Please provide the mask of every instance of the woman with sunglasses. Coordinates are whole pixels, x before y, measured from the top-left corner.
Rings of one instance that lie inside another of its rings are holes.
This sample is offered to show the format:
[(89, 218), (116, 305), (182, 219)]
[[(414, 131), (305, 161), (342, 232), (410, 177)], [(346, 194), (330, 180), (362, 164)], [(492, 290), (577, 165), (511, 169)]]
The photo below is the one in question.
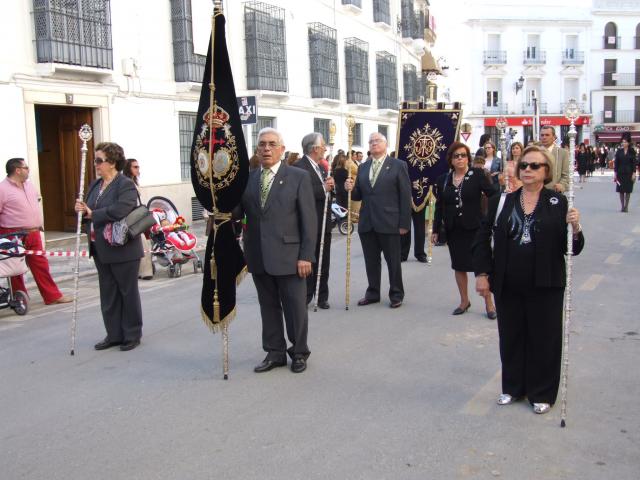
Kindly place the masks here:
[(484, 146), (485, 154), (485, 168), (490, 174), (490, 175), (495, 186), (499, 184), (499, 176), (501, 172), (501, 163), (500, 158), (497, 157), (497, 152), (495, 144), (491, 141), (487, 141)]
[[(482, 218), (481, 207), (483, 193), (489, 198), (498, 192), (482, 168), (469, 168), (471, 155), (468, 146), (460, 142), (453, 142), (447, 153), (447, 161), (450, 168), (449, 172), (440, 176), (436, 182), (436, 207), (433, 231), (433, 242), (437, 245), (439, 238), (438, 232), (443, 228), (451, 259), (451, 266), (455, 273), (455, 278), (460, 296), (460, 305), (451, 313), (456, 316), (464, 313), (472, 306), (468, 296), (468, 283), (467, 272), (473, 272), (471, 247)], [(497, 317), (490, 291), (485, 297), (486, 314), (491, 320)]]
[(502, 365), (502, 393), (498, 399), (498, 405), (506, 405), (526, 396), (537, 414), (547, 413), (556, 400), (560, 378), (564, 294), (566, 281), (565, 256), (567, 249), (567, 223), (573, 226), (573, 255), (579, 254), (585, 244), (579, 221), (579, 212), (575, 209), (568, 210), (566, 196), (543, 187), (552, 180), (551, 164), (553, 160), (545, 147), (528, 146), (517, 164), (517, 174), (524, 185), (518, 190), (505, 196), (502, 202), (498, 196), (490, 200), (489, 212), (478, 232), (473, 247), (473, 261), (476, 278), (476, 290), (482, 297), (491, 291), (495, 297), (497, 309), (500, 353)]
[(94, 260), (98, 273), (101, 309), (107, 335), (104, 340), (95, 345), (95, 350), (104, 350), (118, 345), (122, 351), (132, 350), (139, 345), (142, 332), (142, 313), (138, 285), (138, 273), (140, 260), (143, 256), (143, 248), (139, 237), (133, 239), (121, 246), (112, 246), (105, 237), (104, 231), (107, 224), (123, 219), (135, 208), (138, 202), (138, 195), (134, 182), (121, 173), (125, 164), (124, 150), (117, 143), (103, 142), (96, 146), (94, 163), (98, 177), (89, 187), (86, 202), (76, 201), (75, 211), (82, 213), (89, 239), (89, 251)]

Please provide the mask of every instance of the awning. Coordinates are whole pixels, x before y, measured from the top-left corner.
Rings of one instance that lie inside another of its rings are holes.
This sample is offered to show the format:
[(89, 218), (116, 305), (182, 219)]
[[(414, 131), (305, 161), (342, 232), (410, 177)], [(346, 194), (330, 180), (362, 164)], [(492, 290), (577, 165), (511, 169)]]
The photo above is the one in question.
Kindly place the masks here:
[(442, 75), (442, 72), (439, 67), (436, 60), (430, 51), (426, 51), (424, 55), (422, 56), (421, 61), (421, 71), (426, 72), (432, 71)]
[(640, 131), (633, 131), (625, 132), (621, 131), (619, 132), (594, 132), (594, 134), (598, 140), (598, 141), (603, 142), (620, 142), (624, 133), (630, 133), (632, 141), (640, 141)]

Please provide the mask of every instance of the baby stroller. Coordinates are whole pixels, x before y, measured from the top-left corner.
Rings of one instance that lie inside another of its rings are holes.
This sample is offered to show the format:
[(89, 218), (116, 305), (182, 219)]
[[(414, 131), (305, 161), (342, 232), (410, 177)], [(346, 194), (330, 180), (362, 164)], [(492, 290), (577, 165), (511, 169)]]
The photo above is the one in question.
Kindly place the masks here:
[(168, 198), (156, 196), (149, 200), (147, 207), (156, 219), (156, 225), (151, 227), (150, 234), (152, 246), (152, 256), (162, 267), (168, 267), (169, 278), (181, 277), (182, 266), (192, 260), (194, 272), (202, 271), (203, 265), (201, 260), (195, 251), (197, 240), (195, 236), (188, 231), (188, 226), (178, 212), (175, 206)]
[[(346, 235), (348, 234), (348, 217), (347, 219), (348, 210), (335, 202), (333, 202), (331, 206), (331, 211), (332, 215), (331, 217), (332, 225), (337, 225), (339, 230), (341, 234)], [(355, 224), (351, 223), (351, 233), (353, 232)]]
[(0, 285), (0, 309), (9, 308), (13, 309), (17, 315), (25, 315), (28, 311), (28, 297), (25, 291), (12, 291), (10, 277), (21, 275), (27, 272), (28, 268), (26, 264), (23, 243), (26, 232), (14, 232), (0, 235), (0, 277), (7, 279), (7, 288)]

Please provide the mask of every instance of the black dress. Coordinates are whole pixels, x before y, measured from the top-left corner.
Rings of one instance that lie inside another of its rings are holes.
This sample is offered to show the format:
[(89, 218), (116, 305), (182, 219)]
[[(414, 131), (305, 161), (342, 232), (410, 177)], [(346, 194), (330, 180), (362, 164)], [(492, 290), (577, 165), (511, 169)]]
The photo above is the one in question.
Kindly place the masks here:
[(586, 174), (588, 167), (588, 153), (584, 152), (584, 153), (581, 152), (577, 154), (577, 167), (578, 173), (582, 176)]
[(451, 172), (440, 177), (436, 183), (438, 187), (437, 191), (436, 212), (434, 226), (434, 232), (439, 232), (440, 226), (444, 224), (446, 235), (446, 239), (451, 259), (451, 268), (456, 271), (469, 272), (473, 271), (471, 248), (478, 228), (483, 217), (481, 209), (483, 192), (487, 197), (493, 196), (498, 190), (486, 175), (484, 169), (473, 168), (467, 171), (459, 186), (453, 186), (453, 173)]
[(348, 196), (346, 191), (344, 188), (344, 184), (348, 176), (348, 171), (344, 168), (336, 168), (332, 173), (335, 183), (335, 191), (336, 203), (342, 207), (347, 208), (347, 202)]
[(636, 153), (633, 148), (629, 147), (626, 154), (622, 148), (618, 149), (616, 152), (614, 163), (614, 169), (617, 180), (616, 188), (616, 192), (621, 193), (632, 193), (634, 184), (632, 176), (636, 169), (637, 163)]

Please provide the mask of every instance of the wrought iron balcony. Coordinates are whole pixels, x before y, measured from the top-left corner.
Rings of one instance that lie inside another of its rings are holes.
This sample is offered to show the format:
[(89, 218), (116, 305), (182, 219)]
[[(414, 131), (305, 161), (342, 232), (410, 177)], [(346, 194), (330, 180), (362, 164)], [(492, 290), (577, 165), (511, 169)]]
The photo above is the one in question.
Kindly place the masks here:
[(506, 51), (502, 50), (489, 50), (483, 52), (483, 65), (506, 65), (507, 61), (507, 55)]
[[(521, 110), (522, 114), (534, 114), (534, 107), (533, 103), (522, 103), (522, 108)], [(538, 113), (543, 114), (548, 114), (547, 103), (544, 103), (538, 102)]]
[(483, 114), (488, 115), (504, 114), (508, 114), (508, 104), (506, 103), (498, 103), (497, 105), (493, 106), (491, 106), (483, 105)]
[(603, 48), (606, 49), (617, 49), (621, 48), (621, 37), (619, 36), (603, 36)]
[(546, 63), (546, 51), (543, 51), (535, 49), (528, 49), (523, 52), (523, 64), (528, 65), (541, 65)]
[[(577, 104), (579, 111), (583, 113), (587, 113), (585, 109), (585, 104), (580, 102)], [(560, 103), (560, 109), (559, 111), (560, 113), (564, 113), (567, 106), (568, 102), (564, 102)]]
[(577, 51), (572, 49), (568, 49), (562, 52), (562, 65), (580, 65), (584, 64), (584, 51)]
[(610, 72), (602, 74), (602, 87), (633, 87), (635, 86), (640, 87), (640, 72), (632, 73), (624, 73)]
[(634, 123), (640, 121), (640, 112), (632, 110), (612, 110), (610, 111), (601, 111), (602, 123)]

